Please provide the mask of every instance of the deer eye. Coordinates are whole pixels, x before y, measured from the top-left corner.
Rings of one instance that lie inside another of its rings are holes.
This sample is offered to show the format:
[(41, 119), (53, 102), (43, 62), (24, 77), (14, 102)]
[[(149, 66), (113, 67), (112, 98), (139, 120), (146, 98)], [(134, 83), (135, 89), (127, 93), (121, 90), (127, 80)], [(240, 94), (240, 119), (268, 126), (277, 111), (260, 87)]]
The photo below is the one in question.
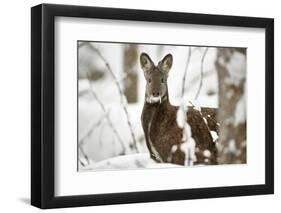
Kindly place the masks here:
[(164, 83), (164, 79), (162, 77), (161, 79), (161, 83)]
[(149, 79), (148, 82), (151, 83), (151, 79)]

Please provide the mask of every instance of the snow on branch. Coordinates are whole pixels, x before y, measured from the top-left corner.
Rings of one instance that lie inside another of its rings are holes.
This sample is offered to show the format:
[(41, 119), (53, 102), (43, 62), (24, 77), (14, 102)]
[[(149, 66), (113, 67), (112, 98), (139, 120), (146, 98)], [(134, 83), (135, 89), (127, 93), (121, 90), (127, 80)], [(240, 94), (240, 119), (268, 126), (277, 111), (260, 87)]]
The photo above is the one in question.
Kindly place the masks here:
[(177, 112), (177, 116), (176, 118), (177, 124), (182, 130), (182, 143), (180, 146), (180, 150), (185, 153), (185, 161), (184, 165), (187, 166), (192, 166), (195, 161), (196, 161), (195, 148), (196, 145), (194, 140), (192, 137), (191, 128), (187, 121), (187, 112), (188, 108), (182, 103), (179, 107), (178, 111)]

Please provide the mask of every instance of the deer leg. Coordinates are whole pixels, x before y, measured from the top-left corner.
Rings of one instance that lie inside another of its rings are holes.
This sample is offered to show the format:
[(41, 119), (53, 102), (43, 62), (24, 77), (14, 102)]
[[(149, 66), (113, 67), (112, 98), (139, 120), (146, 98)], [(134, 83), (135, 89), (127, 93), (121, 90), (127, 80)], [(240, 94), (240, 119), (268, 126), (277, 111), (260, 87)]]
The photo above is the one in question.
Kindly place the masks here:
[(153, 152), (150, 144), (147, 137), (145, 137), (146, 143), (148, 149), (150, 154), (150, 158), (157, 162), (161, 162), (159, 160), (158, 161), (154, 153)]

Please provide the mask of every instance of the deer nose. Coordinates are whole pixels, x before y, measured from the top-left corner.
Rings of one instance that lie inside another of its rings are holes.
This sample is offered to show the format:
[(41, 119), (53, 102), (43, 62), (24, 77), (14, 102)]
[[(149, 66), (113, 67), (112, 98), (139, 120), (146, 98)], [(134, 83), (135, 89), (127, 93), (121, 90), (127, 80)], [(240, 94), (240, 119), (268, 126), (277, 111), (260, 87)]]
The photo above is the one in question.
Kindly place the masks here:
[(155, 97), (157, 97), (161, 94), (158, 92), (154, 92), (151, 94)]

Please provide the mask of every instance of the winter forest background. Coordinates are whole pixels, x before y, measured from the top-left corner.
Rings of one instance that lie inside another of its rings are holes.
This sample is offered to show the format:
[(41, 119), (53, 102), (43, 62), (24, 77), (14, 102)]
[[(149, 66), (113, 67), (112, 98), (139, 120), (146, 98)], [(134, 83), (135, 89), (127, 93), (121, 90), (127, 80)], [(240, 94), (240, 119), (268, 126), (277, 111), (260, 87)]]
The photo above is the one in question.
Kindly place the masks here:
[[(168, 53), (173, 54), (173, 65), (168, 77), (168, 84), (170, 100), (173, 105), (179, 105), (183, 103), (197, 107), (214, 107), (219, 108), (218, 122), (219, 128), (219, 136), (212, 131), (213, 140), (218, 148), (218, 164), (229, 164), (246, 163), (246, 48), (225, 48), (189, 46), (109, 43), (78, 41), (78, 160), (78, 171), (92, 171), (102, 169), (120, 169), (153, 168), (179, 166), (174, 164), (154, 162), (149, 156), (141, 123), (141, 114), (144, 102), (145, 90), (145, 80), (140, 66), (139, 59), (141, 52), (147, 52), (153, 61), (159, 61)], [(205, 159), (208, 160), (208, 152)]]

